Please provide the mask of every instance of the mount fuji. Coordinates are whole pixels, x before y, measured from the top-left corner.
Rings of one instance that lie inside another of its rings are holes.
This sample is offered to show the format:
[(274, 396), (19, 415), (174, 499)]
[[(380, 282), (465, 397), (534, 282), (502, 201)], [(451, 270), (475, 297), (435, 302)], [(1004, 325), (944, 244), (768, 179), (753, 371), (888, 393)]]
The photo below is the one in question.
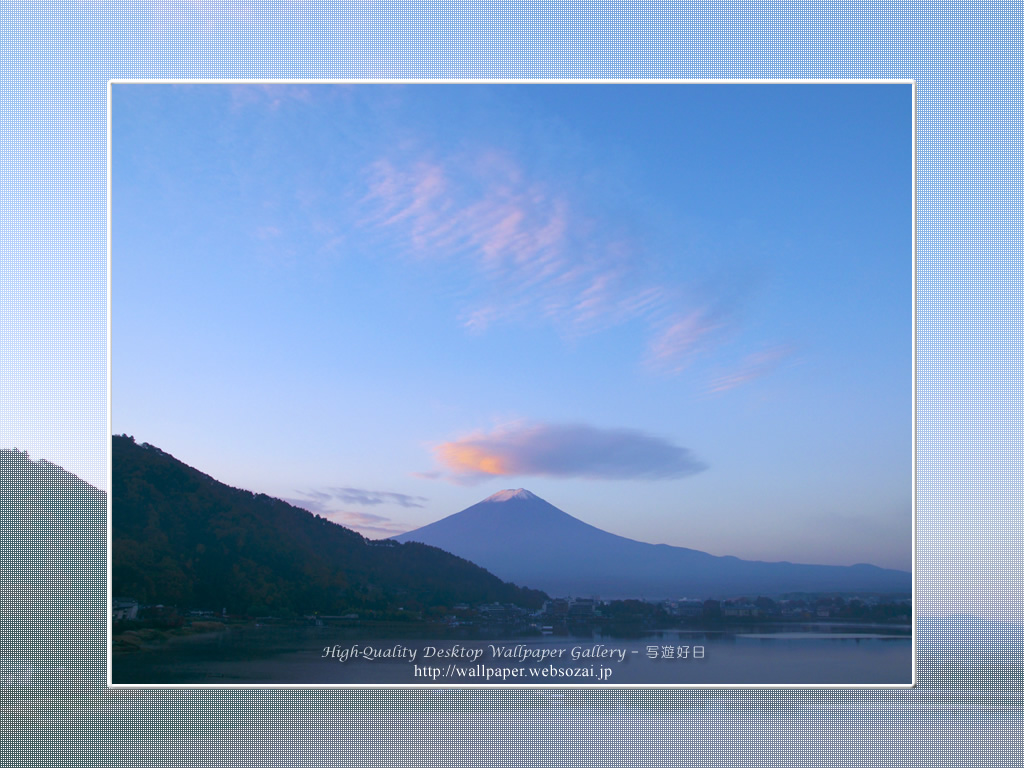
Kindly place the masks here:
[(392, 538), (401, 542), (415, 541), (435, 546), (484, 567), (502, 579), (548, 592), (552, 595), (600, 596), (609, 599), (639, 597), (657, 599), (686, 597), (709, 598), (755, 593), (765, 595), (793, 592), (911, 593), (912, 573), (868, 565), (838, 566), (749, 561), (730, 556), (716, 556), (693, 549), (637, 541), (601, 530), (566, 513), (527, 490), (521, 489), (503, 490), (451, 516)]

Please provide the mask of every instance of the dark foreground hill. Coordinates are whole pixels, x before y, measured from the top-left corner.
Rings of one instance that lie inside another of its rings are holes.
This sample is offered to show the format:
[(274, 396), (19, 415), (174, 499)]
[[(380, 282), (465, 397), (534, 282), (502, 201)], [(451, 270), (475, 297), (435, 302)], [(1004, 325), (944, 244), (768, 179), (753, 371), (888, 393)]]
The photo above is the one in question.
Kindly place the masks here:
[(642, 597), (647, 599), (724, 597), (750, 593), (766, 595), (793, 592), (845, 592), (911, 594), (911, 573), (881, 568), (872, 565), (836, 566), (750, 561), (730, 556), (716, 556), (693, 549), (640, 542), (603, 531), (568, 514), (526, 490), (502, 491), (460, 512), (395, 538), (402, 542), (425, 542), (466, 558), (503, 578), (537, 587), (555, 595), (600, 596), (604, 598)]
[(398, 616), (400, 611), (415, 611), (460, 603), (507, 602), (529, 607), (541, 605), (544, 594), (505, 583), (475, 564), (427, 545), (370, 541), (353, 531), (277, 499), (226, 486), (159, 449), (126, 436), (113, 437), (112, 534), (113, 595), (131, 597), (143, 602), (255, 615), (323, 613)]

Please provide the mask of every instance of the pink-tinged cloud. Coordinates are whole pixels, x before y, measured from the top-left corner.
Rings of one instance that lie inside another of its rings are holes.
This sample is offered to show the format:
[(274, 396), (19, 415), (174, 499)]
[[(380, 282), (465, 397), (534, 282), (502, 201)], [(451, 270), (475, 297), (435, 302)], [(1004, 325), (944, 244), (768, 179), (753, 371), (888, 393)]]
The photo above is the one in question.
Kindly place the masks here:
[(379, 491), (348, 487), (331, 487), (324, 489), (317, 489), (299, 492), (313, 503), (317, 503), (322, 507), (328, 503), (335, 500), (348, 504), (354, 503), (366, 506), (374, 506), (382, 504), (391, 504), (406, 507), (424, 507), (423, 502), (429, 501), (425, 497), (387, 491)]
[(698, 309), (683, 315), (676, 315), (668, 326), (650, 343), (648, 361), (653, 367), (675, 373), (684, 369), (694, 357), (708, 345), (710, 335), (721, 327), (721, 323), (712, 317), (706, 310)]
[(370, 506), (382, 504), (394, 504), (404, 507), (423, 507), (423, 502), (429, 501), (424, 497), (385, 491), (376, 491), (347, 487), (343, 488), (333, 488), (329, 489), (335, 498), (345, 503), (355, 503)]
[(641, 284), (631, 272), (631, 248), (620, 239), (608, 236), (608, 226), (582, 215), (563, 192), (530, 176), (510, 158), (494, 152), (444, 163), (420, 157), (403, 163), (381, 158), (367, 168), (367, 193), (362, 200), (362, 223), (391, 237), (410, 257), (453, 260), (466, 266), (463, 273), (477, 302), (464, 308), (462, 319), (466, 329), (479, 333), (497, 322), (546, 320), (568, 335), (586, 333), (651, 311), (661, 293)]
[(404, 168), (399, 168), (384, 158), (372, 164), (369, 169), (369, 190), (364, 202), (368, 203), (372, 212), (365, 223), (384, 229), (400, 228), (408, 237), (414, 251), (432, 251), (451, 233), (452, 222), (445, 214), (452, 204), (449, 198), (449, 184), (444, 167), (422, 159)]
[(659, 479), (684, 477), (703, 471), (707, 467), (694, 457), (688, 449), (675, 445), (664, 439), (631, 429), (605, 429), (579, 424), (520, 424), (485, 433), (479, 433), (436, 446), (433, 450), (439, 463), (449, 470), (451, 478), (460, 483), (474, 483), (499, 476), (528, 476), (575, 477), (594, 479)]
[(649, 337), (644, 361), (650, 368), (673, 375), (684, 371), (695, 358), (715, 349), (729, 324), (729, 295), (692, 295), (692, 286), (646, 273), (643, 251), (620, 223), (589, 211), (586, 192), (531, 172), (511, 156), (492, 151), (443, 159), (402, 149), (366, 167), (366, 191), (360, 202), (360, 221), (411, 259), (447, 261), (462, 282), (457, 291), (467, 299), (458, 316), (465, 330), (478, 335), (502, 324), (550, 324), (563, 338), (574, 339), (635, 321), (647, 328)]
[(372, 538), (381, 536), (388, 537), (408, 531), (408, 525), (396, 523), (389, 517), (363, 512), (358, 512), (333, 508), (329, 502), (335, 494), (313, 491), (311, 492), (300, 492), (307, 498), (286, 498), (285, 501), (293, 505)]
[(407, 531), (409, 526), (394, 523), (390, 518), (361, 512), (346, 511), (342, 510), (325, 515), (334, 522), (362, 533), (370, 538), (379, 537), (388, 537)]
[(736, 370), (715, 379), (708, 388), (708, 392), (715, 393), (727, 391), (768, 374), (775, 370), (783, 360), (792, 354), (792, 349), (788, 346), (776, 346), (747, 356)]

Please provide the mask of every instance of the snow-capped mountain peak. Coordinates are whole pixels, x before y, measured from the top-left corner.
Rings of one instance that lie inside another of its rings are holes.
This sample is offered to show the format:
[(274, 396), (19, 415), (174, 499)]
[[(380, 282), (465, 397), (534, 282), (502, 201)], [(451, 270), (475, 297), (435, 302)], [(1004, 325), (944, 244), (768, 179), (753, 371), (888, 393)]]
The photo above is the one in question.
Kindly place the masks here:
[(490, 496), (483, 501), (488, 502), (502, 502), (515, 499), (524, 500), (528, 500), (539, 499), (536, 495), (525, 489), (520, 488), (518, 489), (508, 489), (500, 491)]

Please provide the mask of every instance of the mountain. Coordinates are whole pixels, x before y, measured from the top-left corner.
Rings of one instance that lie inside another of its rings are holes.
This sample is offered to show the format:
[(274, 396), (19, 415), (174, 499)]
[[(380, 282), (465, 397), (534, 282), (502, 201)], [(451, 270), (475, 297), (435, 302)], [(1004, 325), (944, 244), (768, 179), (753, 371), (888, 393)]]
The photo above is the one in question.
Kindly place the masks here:
[(579, 520), (524, 489), (504, 490), (462, 511), (415, 530), (393, 537), (399, 541), (428, 543), (481, 565), (501, 578), (539, 588), (553, 595), (599, 595), (604, 598), (642, 597), (652, 599), (687, 597), (705, 598), (752, 593), (768, 595), (789, 592), (852, 592), (911, 593), (911, 573), (863, 564), (851, 566), (804, 565), (785, 562), (746, 561), (730, 556), (721, 557), (688, 548), (640, 542), (606, 532)]
[[(0, 584), (0, 663), (18, 661), (40, 668), (64, 667), (83, 670), (103, 656), (103, 637), (96, 637), (94, 628), (103, 623), (106, 612), (106, 571), (105, 567), (107, 495), (52, 462), (31, 459), (25, 451), (0, 449)], [(48, 638), (74, 638), (56, 655)]]
[(112, 594), (152, 603), (253, 614), (355, 613), (394, 616), (396, 611), (429, 609), (458, 603), (507, 602), (529, 607), (541, 605), (546, 595), (505, 583), (478, 566), (428, 545), (369, 541), (356, 532), (274, 498), (226, 486), (155, 447), (123, 435), (113, 437), (112, 532)]

